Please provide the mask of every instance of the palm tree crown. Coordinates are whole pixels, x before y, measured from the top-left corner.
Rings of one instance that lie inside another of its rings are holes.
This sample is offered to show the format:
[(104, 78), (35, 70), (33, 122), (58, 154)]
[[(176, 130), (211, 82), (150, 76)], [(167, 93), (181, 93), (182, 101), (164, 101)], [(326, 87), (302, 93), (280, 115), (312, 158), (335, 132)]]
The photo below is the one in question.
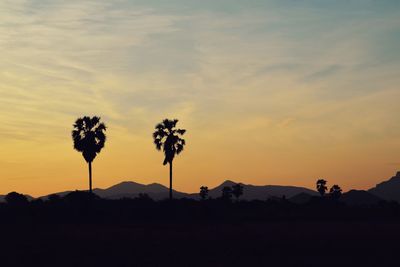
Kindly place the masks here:
[(183, 129), (177, 129), (176, 125), (178, 121), (177, 119), (172, 120), (164, 119), (161, 123), (157, 124), (155, 128), (157, 130), (153, 133), (154, 143), (156, 146), (157, 150), (163, 150), (165, 157), (163, 164), (164, 165), (172, 162), (175, 156), (179, 154), (183, 151), (185, 144), (185, 140), (181, 136), (187, 131)]
[(340, 198), (342, 194), (342, 190), (340, 186), (338, 185), (333, 185), (330, 190), (331, 197), (336, 200)]
[(100, 117), (95, 116), (91, 118), (87, 116), (82, 117), (84, 118), (78, 118), (73, 126), (72, 136), (74, 144), (74, 149), (82, 153), (85, 160), (89, 163), (93, 161), (98, 153), (100, 153), (101, 149), (104, 147), (106, 139), (105, 130), (106, 132), (106, 127), (104, 123), (100, 122)]
[(324, 195), (327, 190), (328, 189), (326, 185), (327, 183), (328, 182), (323, 179), (318, 179), (316, 183), (316, 187), (318, 191), (321, 195), (321, 196), (325, 196)]

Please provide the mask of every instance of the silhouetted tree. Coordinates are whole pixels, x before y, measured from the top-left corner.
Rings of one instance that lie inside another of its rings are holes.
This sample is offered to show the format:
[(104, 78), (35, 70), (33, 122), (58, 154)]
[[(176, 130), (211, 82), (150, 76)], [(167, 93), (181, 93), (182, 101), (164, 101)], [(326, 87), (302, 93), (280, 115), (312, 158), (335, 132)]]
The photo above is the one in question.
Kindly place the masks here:
[(176, 125), (178, 122), (177, 118), (173, 120), (165, 119), (160, 123), (155, 126), (156, 131), (153, 133), (154, 143), (156, 146), (157, 150), (163, 150), (165, 157), (163, 165), (169, 164), (170, 170), (170, 179), (169, 198), (172, 199), (172, 165), (174, 157), (182, 152), (184, 148), (185, 144), (185, 140), (181, 136), (187, 131), (183, 129), (177, 129)]
[(207, 198), (209, 191), (208, 187), (206, 186), (202, 186), (201, 185), (199, 194), (202, 200), (205, 200)]
[(332, 199), (336, 200), (340, 198), (342, 194), (342, 189), (337, 185), (333, 185), (330, 190), (330, 194), (332, 198)]
[(243, 186), (239, 183), (232, 186), (232, 193), (235, 197), (238, 202), (240, 196), (243, 195)]
[(15, 192), (11, 192), (6, 195), (5, 199), (7, 203), (8, 204), (14, 206), (20, 206), (24, 205), (28, 203), (28, 200), (26, 196), (22, 194)]
[(230, 186), (226, 186), (222, 188), (222, 199), (227, 200), (231, 200), (232, 196), (232, 188)]
[(100, 117), (95, 116), (93, 117), (84, 116), (83, 118), (78, 118), (73, 126), (72, 136), (74, 144), (74, 149), (82, 153), (83, 156), (89, 167), (89, 192), (92, 193), (92, 163), (95, 158), (105, 145), (106, 137), (105, 133), (106, 127), (104, 123), (100, 122)]
[(326, 185), (327, 183), (328, 182), (323, 179), (318, 179), (320, 180), (317, 180), (316, 184), (316, 188), (319, 193), (320, 193), (320, 194), (322, 198), (325, 194), (327, 190), (328, 189)]

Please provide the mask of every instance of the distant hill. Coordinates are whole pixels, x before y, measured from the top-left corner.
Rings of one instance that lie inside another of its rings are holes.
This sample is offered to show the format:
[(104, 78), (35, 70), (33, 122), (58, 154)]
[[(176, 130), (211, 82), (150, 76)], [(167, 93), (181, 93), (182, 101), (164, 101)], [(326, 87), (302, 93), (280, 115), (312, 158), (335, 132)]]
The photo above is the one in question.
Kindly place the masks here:
[[(302, 187), (291, 186), (269, 185), (261, 186), (241, 183), (244, 188), (244, 193), (240, 198), (246, 200), (265, 200), (269, 198), (280, 198), (284, 196), (292, 202), (300, 204), (308, 202), (314, 196), (320, 195), (316, 191)], [(400, 171), (397, 174), (388, 180), (378, 184), (367, 191), (359, 190), (352, 190), (343, 194), (341, 200), (349, 205), (370, 205), (375, 204), (382, 200), (395, 201), (400, 202)], [(155, 200), (159, 200), (168, 198), (169, 190), (166, 186), (156, 183), (146, 185), (130, 181), (126, 181), (117, 184), (105, 189), (95, 188), (93, 192), (103, 198), (113, 199), (128, 198), (132, 198), (136, 197), (141, 193), (145, 193)], [(226, 186), (232, 186), (237, 183), (230, 180), (226, 180), (221, 184), (209, 190), (209, 197), (214, 198), (220, 197), (222, 192), (222, 188)], [(199, 199), (198, 193), (186, 193), (173, 190), (174, 198), (188, 198)], [(55, 193), (62, 197), (73, 191), (64, 191)], [(0, 202), (4, 202), (5, 195), (0, 195)], [(24, 195), (30, 200), (35, 199), (29, 195)], [(50, 194), (39, 198), (47, 199)]]
[[(0, 195), (0, 202), (5, 202), (5, 199), (6, 195)], [(27, 196), (28, 201), (30, 201), (34, 199), (33, 197), (29, 195), (25, 195), (26, 198)]]
[[(111, 199), (132, 198), (139, 196), (139, 194), (144, 193), (148, 194), (152, 199), (157, 200), (168, 198), (169, 194), (169, 188), (157, 183), (154, 183), (147, 185), (142, 184), (130, 181), (126, 181), (117, 184), (105, 189), (97, 188), (92, 191), (97, 195), (103, 198)], [(174, 197), (177, 198), (190, 197), (190, 194), (183, 193), (173, 190)], [(65, 191), (63, 192), (53, 193), (60, 196), (64, 196), (73, 191)], [(39, 198), (47, 199), (51, 194)]]
[[(132, 198), (136, 197), (141, 193), (145, 193), (149, 195), (153, 199), (158, 200), (168, 198), (169, 194), (169, 188), (163, 185), (156, 183), (146, 185), (134, 182), (122, 182), (106, 189), (94, 189), (94, 193), (98, 195), (103, 198), (115, 199), (126, 198)], [(189, 194), (180, 192), (173, 190), (174, 197), (177, 198), (189, 197)]]
[[(137, 197), (141, 193), (145, 193), (155, 200), (159, 200), (168, 198), (169, 190), (166, 186), (156, 183), (146, 185), (134, 182), (128, 181), (126, 182), (122, 182), (105, 189), (94, 189), (93, 192), (103, 198), (114, 199), (118, 199), (126, 197), (131, 198)], [(241, 199), (251, 200), (256, 199), (265, 200), (271, 197), (281, 197), (284, 195), (288, 198), (301, 193), (305, 193), (311, 195), (318, 195), (315, 191), (303, 187), (287, 186), (278, 186), (274, 185), (260, 186), (242, 184), (244, 187), (244, 193)], [(213, 198), (217, 198), (221, 196), (223, 187), (236, 184), (235, 182), (228, 180), (216, 187), (209, 190), (209, 196)], [(199, 197), (198, 193), (190, 193), (192, 194), (176, 191), (174, 189), (173, 193), (175, 198), (189, 198), (198, 199)], [(72, 191), (57, 192), (56, 195), (64, 196)], [(47, 199), (49, 195), (40, 198)]]
[(396, 201), (400, 203), (400, 172), (397, 172), (397, 174), (388, 180), (378, 184), (373, 188), (372, 188), (367, 191), (383, 199), (390, 201)]
[(342, 195), (340, 199), (340, 201), (345, 203), (350, 206), (369, 206), (378, 204), (383, 199), (378, 197), (373, 194), (363, 190), (350, 190)]
[[(317, 192), (303, 187), (287, 186), (271, 185), (259, 186), (248, 184), (242, 184), (243, 188), (243, 196), (241, 196), (241, 199), (250, 200), (258, 199), (259, 200), (265, 200), (271, 197), (279, 197), (285, 196), (286, 198), (290, 198), (298, 194), (302, 193), (306, 193), (310, 195), (317, 195)], [(209, 191), (209, 196), (213, 198), (221, 197), (222, 188), (226, 186), (231, 186), (237, 183), (229, 180), (226, 180), (225, 182)]]

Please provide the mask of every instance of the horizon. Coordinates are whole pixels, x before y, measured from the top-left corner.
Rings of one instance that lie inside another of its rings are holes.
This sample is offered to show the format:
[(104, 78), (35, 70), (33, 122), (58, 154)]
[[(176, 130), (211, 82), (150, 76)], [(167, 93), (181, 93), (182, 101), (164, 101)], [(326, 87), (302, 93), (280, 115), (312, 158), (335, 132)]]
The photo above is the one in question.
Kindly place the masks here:
[(165, 118), (179, 119), (178, 126), (187, 130), (185, 150), (174, 161), (174, 190), (182, 192), (197, 192), (200, 186), (214, 187), (228, 179), (246, 184), (296, 186), (315, 190), (316, 179), (324, 178), (330, 185), (338, 184), (346, 191), (353, 189), (367, 190), (388, 179), (399, 170), (400, 130), (399, 115), (400, 53), (400, 2), (395, 0), (375, 1), (336, 1), (330, 4), (311, 1), (201, 1), (125, 1), (6, 1), (0, 3), (2, 61), (0, 65), (0, 147), (0, 189), (4, 194), (14, 191), (35, 196), (68, 190), (87, 189), (87, 165), (81, 154), (74, 150), (71, 137), (72, 125), (78, 117), (97, 115), (107, 126), (107, 140), (104, 148), (93, 162), (93, 188), (106, 188), (123, 180), (146, 184), (153, 183), (168, 185), (168, 168), (162, 165), (163, 155), (155, 149), (152, 138), (155, 125)]
[[(244, 185), (245, 186), (251, 185), (252, 186), (274, 186), (291, 187), (295, 187), (308, 189), (313, 191), (318, 192), (315, 187), (308, 187), (300, 186), (292, 184), (285, 185), (281, 184), (262, 184), (244, 183), (239, 180), (233, 179), (226, 179), (221, 181), (211, 186), (207, 185), (201, 185), (203, 186), (207, 186), (210, 190), (218, 187), (227, 182), (231, 182)], [(151, 183), (140, 183), (134, 180), (122, 180), (116, 183), (103, 187), (94, 187), (93, 190), (100, 189), (108, 189), (114, 186), (124, 183), (133, 183), (148, 186), (154, 184), (160, 185), (168, 189), (168, 183), (149, 182)], [(16, 192), (36, 198), (43, 197), (49, 195), (54, 194), (71, 191), (71, 192), (76, 191), (88, 191), (88, 188), (76, 188), (74, 189), (66, 189), (61, 191), (53, 192), (49, 192), (39, 195), (34, 195), (27, 192)], [(375, 185), (369, 188), (363, 188), (365, 189), (357, 188), (350, 188), (344, 191), (344, 194), (352, 190), (362, 190), (367, 191), (373, 188), (377, 185), (383, 182), (387, 181), (396, 176), (398, 172), (395, 175), (379, 182)], [(195, 191), (185, 191), (174, 188), (174, 191), (182, 193), (193, 194), (198, 194), (200, 189), (199, 185), (199, 190)], [(335, 183), (331, 183), (327, 182), (328, 187), (332, 186)], [(11, 192), (0, 193), (0, 195), (6, 195)]]

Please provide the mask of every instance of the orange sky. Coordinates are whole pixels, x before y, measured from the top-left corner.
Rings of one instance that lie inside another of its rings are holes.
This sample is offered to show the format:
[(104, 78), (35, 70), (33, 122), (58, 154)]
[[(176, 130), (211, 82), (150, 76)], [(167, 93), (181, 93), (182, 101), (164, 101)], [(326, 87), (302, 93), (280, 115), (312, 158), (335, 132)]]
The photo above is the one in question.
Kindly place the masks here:
[(59, 191), (88, 188), (87, 167), (81, 155), (73, 149), (70, 133), (75, 118), (85, 115), (99, 115), (108, 126), (106, 147), (94, 162), (94, 187), (107, 187), (122, 181), (168, 184), (168, 168), (162, 165), (163, 155), (155, 150), (151, 137), (155, 124), (165, 118), (179, 118), (179, 127), (187, 129), (185, 150), (174, 162), (174, 187), (181, 191), (196, 192), (201, 185), (216, 186), (226, 179), (259, 185), (274, 184), (313, 187), (317, 178), (324, 178), (331, 184), (336, 183), (346, 190), (353, 188), (366, 189), (394, 175), (400, 167), (400, 104), (400, 57), (398, 50), (400, 43), (399, 11), (397, 2), (388, 1), (380, 5), (370, 0), (361, 5), (338, 0), (333, 4), (316, 5), (313, 1), (294, 2), (289, 4), (273, 1), (222, 1), (218, 5), (212, 1), (188, 2), (184, 6), (179, 0), (173, 0), (167, 5), (162, 1), (144, 1), (109, 3), (105, 1), (44, 1), (40, 3), (21, 1), (1, 1), (0, 6), (0, 44), (2, 55), (0, 66), (0, 194), (16, 191), (37, 196)]

